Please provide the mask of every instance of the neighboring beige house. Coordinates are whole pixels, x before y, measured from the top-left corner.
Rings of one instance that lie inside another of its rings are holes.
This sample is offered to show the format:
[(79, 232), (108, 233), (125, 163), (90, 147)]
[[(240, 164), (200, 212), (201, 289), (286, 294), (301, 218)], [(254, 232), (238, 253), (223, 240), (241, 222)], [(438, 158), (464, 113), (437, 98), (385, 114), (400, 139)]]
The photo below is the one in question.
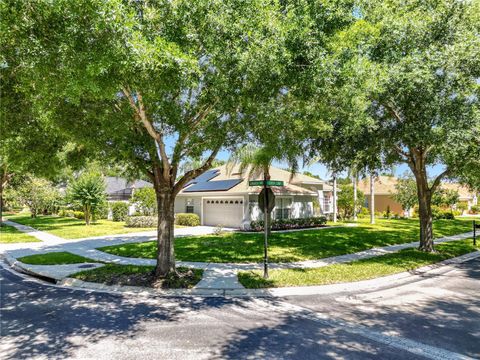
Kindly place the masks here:
[[(375, 209), (373, 210), (380, 212), (385, 212), (389, 206), (391, 212), (396, 214), (403, 215), (404, 211), (403, 207), (393, 199), (393, 195), (396, 191), (396, 185), (398, 181), (396, 177), (386, 176), (379, 176), (375, 178), (374, 191), (375, 198), (374, 199)], [(358, 189), (364, 193), (365, 197), (365, 206), (369, 209), (371, 208), (370, 189), (370, 178), (366, 178), (359, 181), (358, 185)]]
[(469, 190), (468, 188), (457, 183), (453, 183), (445, 182), (446, 183), (442, 183), (441, 187), (446, 190), (453, 190), (458, 192), (459, 194), (459, 202), (463, 202), (467, 203), (467, 210), (470, 210), (472, 206), (474, 206), (478, 205), (478, 195), (480, 194), (477, 194)]
[[(385, 176), (378, 176), (375, 180), (374, 186), (375, 204), (375, 211), (382, 212), (386, 211), (388, 206), (390, 208), (390, 212), (403, 215), (405, 211), (399, 203), (394, 200), (393, 195), (396, 191), (396, 185), (398, 181), (397, 177)], [(457, 190), (460, 196), (459, 201), (468, 203), (468, 210), (473, 206), (478, 204), (478, 199), (477, 194), (473, 193), (467, 188), (457, 183), (445, 183), (447, 182), (441, 184), (441, 188), (448, 190)], [(366, 199), (366, 207), (370, 209), (370, 183), (369, 178), (360, 180), (357, 188), (365, 194)]]
[[(240, 172), (238, 166), (231, 169), (224, 165), (208, 171), (189, 183), (177, 196), (175, 203), (175, 213), (196, 213), (200, 218), (202, 225), (214, 226), (221, 225), (227, 227), (248, 229), (251, 221), (261, 219), (262, 215), (258, 205), (258, 196), (262, 187), (252, 187), (248, 185), (249, 180), (261, 180), (261, 176), (249, 178), (249, 171)], [(322, 214), (329, 214), (332, 210), (332, 187), (321, 180), (301, 174), (297, 174), (292, 177), (290, 172), (273, 167), (270, 167), (271, 180), (280, 180), (284, 182), (284, 187), (271, 187), (276, 196), (273, 214), (274, 219), (293, 218), (304, 218)], [(317, 199), (320, 205), (320, 214), (314, 214), (314, 203)]]

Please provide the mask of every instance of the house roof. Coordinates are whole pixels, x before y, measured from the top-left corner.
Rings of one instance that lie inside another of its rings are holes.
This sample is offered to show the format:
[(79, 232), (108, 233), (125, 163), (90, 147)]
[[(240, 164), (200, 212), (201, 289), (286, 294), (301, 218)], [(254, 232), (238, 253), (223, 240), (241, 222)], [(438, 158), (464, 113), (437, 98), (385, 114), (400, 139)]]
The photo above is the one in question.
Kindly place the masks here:
[[(377, 195), (390, 195), (396, 192), (396, 184), (398, 183), (398, 179), (396, 177), (386, 176), (379, 176), (375, 178), (374, 187), (374, 193)], [(370, 178), (363, 178), (358, 183), (358, 189), (366, 195), (370, 195)]]
[(127, 180), (126, 178), (117, 177), (113, 177), (107, 176), (105, 179), (106, 189), (106, 193), (109, 195), (128, 192), (130, 193), (133, 188), (137, 189), (146, 187), (150, 187), (154, 186), (150, 183), (142, 180), (136, 180), (132, 182)]
[[(390, 195), (396, 193), (396, 184), (398, 183), (398, 179), (396, 177), (386, 176), (378, 176), (375, 180), (374, 184), (375, 188), (374, 190), (376, 195)], [(460, 200), (469, 200), (474, 197), (474, 193), (464, 186), (460, 185), (462, 184), (445, 182), (440, 185), (441, 189), (452, 190), (457, 190), (460, 196)], [(358, 189), (366, 195), (370, 195), (370, 178), (366, 178), (359, 181), (358, 185)]]
[[(231, 195), (240, 194), (255, 194), (261, 192), (261, 187), (250, 187), (248, 184), (249, 180), (262, 180), (262, 174), (253, 174), (249, 178), (250, 172), (250, 167), (242, 172), (239, 166), (230, 166), (225, 165), (212, 169), (212, 171), (217, 171), (216, 175), (207, 182), (239, 180), (238, 182), (230, 188), (226, 187), (216, 191), (215, 190), (194, 192), (182, 190), (179, 194), (195, 194), (214, 191), (224, 193)], [(272, 187), (272, 191), (277, 194), (315, 195), (317, 192), (308, 188), (315, 187), (321, 188), (326, 183), (321, 180), (301, 174), (296, 174), (292, 176), (290, 172), (271, 166), (270, 169), (271, 180), (282, 180), (286, 184), (282, 187)], [(191, 188), (196, 185), (190, 185), (186, 188)], [(232, 182), (228, 184), (233, 184), (236, 182)]]

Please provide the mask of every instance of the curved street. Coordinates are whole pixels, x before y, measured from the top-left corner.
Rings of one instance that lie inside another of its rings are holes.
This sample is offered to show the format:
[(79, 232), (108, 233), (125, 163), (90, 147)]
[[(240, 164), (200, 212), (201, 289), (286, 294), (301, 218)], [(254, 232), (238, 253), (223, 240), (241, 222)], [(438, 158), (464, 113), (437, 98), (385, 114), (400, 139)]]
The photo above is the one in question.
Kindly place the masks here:
[(127, 296), (56, 287), (1, 268), (1, 359), (40, 359), (53, 358), (94, 359), (213, 359), (255, 359), (259, 358), (294, 359), (344, 358), (349, 359), (460, 359), (480, 358), (480, 258), (461, 264), (452, 265), (442, 274), (427, 274), (404, 285), (368, 293), (348, 293), (325, 296), (300, 296), (277, 299), (180, 297), (174, 298)]

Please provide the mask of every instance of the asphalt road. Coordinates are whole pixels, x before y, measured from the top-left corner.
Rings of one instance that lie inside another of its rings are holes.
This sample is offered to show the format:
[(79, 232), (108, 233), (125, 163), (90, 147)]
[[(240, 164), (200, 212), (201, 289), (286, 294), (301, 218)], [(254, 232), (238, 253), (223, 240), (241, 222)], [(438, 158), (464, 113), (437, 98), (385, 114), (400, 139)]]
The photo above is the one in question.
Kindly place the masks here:
[(0, 355), (1, 359), (165, 359), (356, 359), (431, 359), (480, 358), (480, 260), (478, 259), (454, 267), (451, 271), (437, 276), (426, 276), (422, 279), (399, 287), (363, 294), (343, 294), (335, 296), (309, 296), (278, 299), (168, 298), (130, 297), (54, 287), (1, 269), (1, 328)]

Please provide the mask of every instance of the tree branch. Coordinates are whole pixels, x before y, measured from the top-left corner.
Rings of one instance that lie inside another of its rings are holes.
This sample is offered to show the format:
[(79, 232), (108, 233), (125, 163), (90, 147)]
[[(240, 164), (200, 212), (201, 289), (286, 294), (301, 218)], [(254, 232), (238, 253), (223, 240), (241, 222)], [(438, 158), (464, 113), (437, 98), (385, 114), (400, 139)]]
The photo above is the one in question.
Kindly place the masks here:
[(197, 177), (210, 168), (214, 159), (215, 159), (221, 147), (219, 146), (215, 149), (214, 149), (203, 165), (196, 169), (186, 172), (179, 181), (175, 184), (174, 189), (174, 194), (177, 195), (189, 181)]
[(447, 175), (450, 173), (450, 169), (448, 167), (447, 169), (437, 176), (429, 190), (433, 193), (440, 184), (441, 180)]

